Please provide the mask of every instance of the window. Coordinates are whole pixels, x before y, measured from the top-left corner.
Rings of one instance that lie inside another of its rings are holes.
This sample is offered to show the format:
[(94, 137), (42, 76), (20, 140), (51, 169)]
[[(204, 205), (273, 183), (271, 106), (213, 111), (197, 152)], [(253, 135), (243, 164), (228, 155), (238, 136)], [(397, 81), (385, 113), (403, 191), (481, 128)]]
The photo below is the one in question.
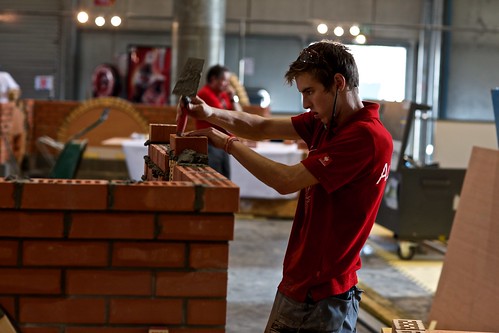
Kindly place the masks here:
[(360, 95), (362, 99), (382, 100), (391, 101), (401, 101), (405, 99), (406, 76), (407, 50), (405, 47), (395, 46), (357, 45), (347, 45), (350, 49), (355, 58), (359, 72), (360, 80)]

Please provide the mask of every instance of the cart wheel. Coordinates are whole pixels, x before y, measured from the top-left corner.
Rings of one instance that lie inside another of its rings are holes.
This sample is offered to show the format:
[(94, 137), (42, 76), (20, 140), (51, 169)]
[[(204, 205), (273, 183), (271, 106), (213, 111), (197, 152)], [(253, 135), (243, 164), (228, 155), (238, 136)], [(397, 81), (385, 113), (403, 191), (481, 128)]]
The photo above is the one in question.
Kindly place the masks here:
[(397, 250), (397, 254), (401, 260), (411, 260), (414, 256), (416, 252), (416, 247), (417, 247), (414, 243), (410, 242), (399, 242)]

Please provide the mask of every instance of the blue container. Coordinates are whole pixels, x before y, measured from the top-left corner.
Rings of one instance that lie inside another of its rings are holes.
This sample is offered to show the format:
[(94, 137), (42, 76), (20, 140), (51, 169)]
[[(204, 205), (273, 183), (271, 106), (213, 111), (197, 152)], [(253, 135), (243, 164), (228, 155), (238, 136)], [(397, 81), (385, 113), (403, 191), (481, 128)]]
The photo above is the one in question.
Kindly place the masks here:
[(492, 100), (493, 105), (496, 129), (498, 144), (499, 147), (499, 88), (496, 88), (491, 90)]

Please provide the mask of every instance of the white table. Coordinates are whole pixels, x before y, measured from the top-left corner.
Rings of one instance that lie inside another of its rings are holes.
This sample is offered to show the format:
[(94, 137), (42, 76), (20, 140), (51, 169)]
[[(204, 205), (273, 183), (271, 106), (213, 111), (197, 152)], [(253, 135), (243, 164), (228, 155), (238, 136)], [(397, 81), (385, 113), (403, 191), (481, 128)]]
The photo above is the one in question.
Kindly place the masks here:
[[(293, 193), (285, 195), (280, 194), (272, 188), (264, 184), (245, 169), (236, 159), (231, 156), (230, 164), (231, 166), (231, 181), (240, 187), (240, 198), (247, 198), (281, 199), (289, 199), (297, 197), (297, 193)], [(279, 142), (257, 142), (257, 146), (252, 149), (263, 156), (283, 164), (292, 165), (299, 163), (303, 158), (304, 152), (298, 148), (297, 144), (286, 144)]]

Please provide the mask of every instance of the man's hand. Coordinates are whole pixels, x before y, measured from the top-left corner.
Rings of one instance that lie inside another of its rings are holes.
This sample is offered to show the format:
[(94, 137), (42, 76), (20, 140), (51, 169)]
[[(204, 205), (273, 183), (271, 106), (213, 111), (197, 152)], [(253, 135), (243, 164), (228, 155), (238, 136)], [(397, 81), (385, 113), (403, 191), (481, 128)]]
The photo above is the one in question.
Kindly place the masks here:
[(180, 100), (176, 110), (176, 120), (180, 117), (182, 113), (182, 105), (188, 110), (188, 115), (196, 119), (204, 120), (211, 116), (213, 112), (212, 108), (205, 103), (202, 99), (197, 96), (191, 99), (190, 103), (184, 106), (182, 99)]
[(206, 128), (186, 133), (186, 136), (204, 136), (208, 137), (209, 142), (214, 146), (221, 149), (225, 149), (225, 145), (229, 137), (230, 136), (212, 127), (208, 127), (210, 128)]

